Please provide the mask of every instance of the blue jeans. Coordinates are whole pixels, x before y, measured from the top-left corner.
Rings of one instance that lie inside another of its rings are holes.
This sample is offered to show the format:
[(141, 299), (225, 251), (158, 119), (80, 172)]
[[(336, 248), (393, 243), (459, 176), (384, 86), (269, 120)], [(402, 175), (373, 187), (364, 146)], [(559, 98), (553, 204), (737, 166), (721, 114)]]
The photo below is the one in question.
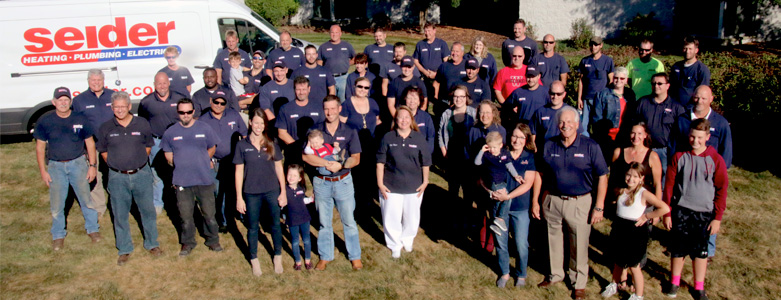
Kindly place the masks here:
[(141, 216), (141, 223), (143, 228), (144, 248), (148, 250), (159, 247), (158, 238), (158, 233), (156, 223), (157, 218), (153, 202), (153, 179), (151, 170), (149, 166), (145, 166), (138, 173), (132, 174), (124, 174), (111, 170), (109, 171), (108, 184), (108, 190), (111, 196), (110, 198), (114, 220), (114, 226), (116, 241), (116, 246), (120, 255), (133, 253), (134, 248), (130, 232), (129, 216), (132, 204), (134, 200)]
[[(299, 246), (301, 240), (304, 246), (304, 260), (311, 260), (311, 250), (310, 227), (310, 223), (308, 220), (307, 222), (294, 226), (289, 226), (290, 233), (291, 233), (292, 251), (294, 258), (295, 263), (301, 263), (300, 247)], [(300, 233), (300, 239), (298, 238)]]
[(233, 216), (229, 207), (229, 212), (226, 216), (226, 204), (235, 204), (235, 190), (231, 176), (233, 176), (233, 167), (232, 163), (228, 157), (220, 159), (215, 159), (214, 167), (212, 171), (215, 187), (216, 219), (219, 225), (227, 226), (228, 215)]
[(88, 234), (99, 231), (98, 219), (98, 215), (97, 211), (91, 208), (89, 182), (86, 180), (89, 167), (85, 156), (80, 157), (66, 162), (61, 162), (49, 160), (48, 165), (48, 172), (51, 178), (49, 191), (50, 199), (50, 207), (52, 218), (52, 223), (51, 232), (53, 240), (65, 238), (67, 234), (66, 228), (65, 205), (69, 190), (69, 186), (72, 186), (75, 193), (85, 221), (85, 229)]
[(164, 207), (163, 196), (163, 192), (164, 184), (162, 180), (158, 175), (157, 171), (154, 165), (154, 159), (161, 150), (160, 146), (161, 138), (153, 138), (155, 144), (151, 147), (151, 151), (149, 157), (149, 165), (150, 163), (153, 179), (153, 202), (155, 207)]
[(717, 234), (712, 234), (714, 235), (710, 235), (708, 242), (708, 257), (712, 257), (715, 256), (716, 246), (716, 242)]
[(667, 148), (663, 147), (664, 148), (652, 148), (652, 149), (659, 157), (661, 164), (662, 168), (662, 172), (661, 183), (664, 188), (666, 173), (667, 167), (668, 165)]
[[(334, 76), (335, 82), (335, 84), (336, 94), (339, 98), (341, 102), (345, 102), (345, 95), (347, 79), (347, 74), (344, 74), (346, 75), (335, 77)], [(317, 99), (316, 100), (320, 101), (323, 99)]]
[(330, 261), (334, 259), (334, 237), (332, 221), (333, 219), (333, 210), (335, 205), (339, 213), (344, 229), (345, 242), (349, 260), (361, 259), (361, 252), (358, 228), (353, 215), (355, 208), (355, 201), (352, 175), (349, 174), (339, 181), (330, 182), (318, 177), (314, 178), (313, 183), (316, 207), (318, 211), (320, 223), (318, 238), (318, 253), (321, 260)]
[[(526, 278), (527, 274), (528, 257), (529, 253), (528, 246), (529, 248), (528, 238), (530, 218), (528, 209), (520, 211), (511, 211), (508, 213), (509, 221), (507, 224), (512, 231), (518, 253), (517, 254), (516, 277), (521, 278)], [(509, 274), (510, 270), (509, 265), (509, 249), (508, 245), (509, 237), (507, 233), (500, 236), (495, 236), (498, 262), (502, 275)]]
[(594, 104), (594, 100), (592, 99), (585, 99), (584, 97), (583, 101), (584, 103), (582, 111), (580, 127), (582, 131), (581, 135), (588, 137), (590, 136), (588, 128), (590, 117), (590, 111)]
[(248, 217), (247, 220), (249, 227), (247, 235), (248, 245), (251, 259), (257, 258), (257, 251), (259, 231), (259, 225), (261, 209), (266, 208), (268, 218), (271, 223), (272, 242), (273, 244), (275, 255), (281, 255), (282, 251), (282, 232), (280, 222), (280, 209), (278, 199), (280, 192), (279, 190), (273, 190), (268, 192), (259, 194), (244, 194), (244, 198)]

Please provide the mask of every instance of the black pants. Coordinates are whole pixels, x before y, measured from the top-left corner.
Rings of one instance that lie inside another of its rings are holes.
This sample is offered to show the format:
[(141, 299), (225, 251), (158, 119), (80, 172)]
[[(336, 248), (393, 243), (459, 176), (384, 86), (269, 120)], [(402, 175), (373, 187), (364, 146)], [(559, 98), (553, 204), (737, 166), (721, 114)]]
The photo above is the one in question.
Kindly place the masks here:
[(215, 200), (214, 193), (215, 187), (213, 183), (210, 185), (205, 185), (186, 187), (176, 187), (177, 203), (182, 224), (182, 229), (180, 237), (180, 244), (192, 247), (196, 246), (195, 236), (196, 232), (195, 224), (193, 216), (194, 208), (197, 201), (204, 220), (203, 227), (203, 233), (206, 238), (205, 245), (210, 246), (219, 244), (218, 225), (215, 218)]

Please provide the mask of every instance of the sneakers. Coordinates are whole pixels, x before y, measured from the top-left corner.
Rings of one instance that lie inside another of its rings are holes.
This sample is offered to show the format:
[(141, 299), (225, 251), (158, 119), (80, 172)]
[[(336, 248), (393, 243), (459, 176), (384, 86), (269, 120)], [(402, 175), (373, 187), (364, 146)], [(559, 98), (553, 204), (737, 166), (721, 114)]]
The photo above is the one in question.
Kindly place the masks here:
[(614, 282), (612, 282), (606, 286), (604, 290), (601, 294), (602, 297), (607, 298), (617, 294), (618, 287), (616, 283)]
[(313, 268), (313, 266), (311, 262), (305, 262), (304, 265), (306, 270), (312, 270)]
[(88, 235), (91, 239), (92, 243), (97, 243), (101, 241), (102, 240), (102, 236), (101, 236), (100, 232), (92, 232), (94, 233), (89, 233)]
[(301, 271), (302, 267), (302, 264), (299, 262), (294, 264), (293, 269), (296, 271)]
[(193, 249), (194, 247), (187, 245), (182, 245), (179, 254), (180, 257), (184, 257), (189, 255)]
[(526, 286), (526, 282), (525, 278), (517, 278), (515, 283), (515, 287), (519, 288), (524, 287)]
[(667, 292), (665, 293), (666, 295), (667, 296), (671, 298), (676, 298), (679, 287), (680, 286), (676, 285), (670, 284), (670, 286)]
[(506, 279), (500, 276), (497, 280), (496, 282), (496, 286), (499, 288), (505, 288), (506, 284), (509, 280), (510, 279)]
[(495, 218), (493, 223), (503, 231), (507, 232), (505, 231), (509, 230), (507, 228), (506, 222), (503, 219), (499, 218)]
[(703, 290), (692, 290), (691, 292), (691, 296), (692, 296), (694, 300), (709, 300), (709, 298), (707, 296), (705, 291)]
[(393, 259), (397, 259), (400, 258), (401, 252), (400, 250), (395, 250), (397, 251), (392, 251), (392, 257)]
[(209, 249), (210, 250), (214, 252), (219, 252), (223, 251), (223, 249), (219, 243), (216, 244), (207, 246)]
[(634, 294), (631, 294), (628, 300), (642, 300), (644, 299), (643, 296), (637, 296), (637, 295), (633, 293)]
[(57, 251), (61, 250), (64, 246), (64, 238), (59, 238), (61, 239), (56, 239), (52, 241), (52, 245), (53, 251)]
[(278, 274), (282, 274), (283, 272), (282, 259), (281, 255), (275, 255), (273, 258), (274, 271)]
[(503, 232), (502, 231), (500, 227), (499, 229), (499, 226), (495, 224), (491, 224), (489, 227), (491, 231), (493, 231), (497, 236), (501, 236)]

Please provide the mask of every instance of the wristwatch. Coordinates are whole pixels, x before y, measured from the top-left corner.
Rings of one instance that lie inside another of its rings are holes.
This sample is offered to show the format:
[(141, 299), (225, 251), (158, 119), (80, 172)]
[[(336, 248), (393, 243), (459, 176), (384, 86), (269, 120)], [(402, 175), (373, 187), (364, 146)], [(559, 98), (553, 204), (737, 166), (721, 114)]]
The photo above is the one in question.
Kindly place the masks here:
[(97, 168), (98, 164), (97, 163), (95, 164), (89, 164), (89, 167), (93, 167)]
[(595, 206), (594, 211), (601, 212), (603, 211), (603, 208), (597, 207), (596, 208)]

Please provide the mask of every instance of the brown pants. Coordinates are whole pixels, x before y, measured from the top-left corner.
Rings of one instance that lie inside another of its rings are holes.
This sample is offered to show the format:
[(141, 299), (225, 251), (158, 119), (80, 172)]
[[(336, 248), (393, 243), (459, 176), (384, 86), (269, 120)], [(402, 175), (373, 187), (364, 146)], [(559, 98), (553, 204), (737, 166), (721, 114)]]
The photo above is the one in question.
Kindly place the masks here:
[(585, 289), (588, 278), (588, 249), (591, 226), (588, 222), (588, 218), (591, 207), (592, 199), (590, 193), (573, 199), (563, 200), (560, 196), (552, 195), (547, 195), (543, 202), (544, 215), (547, 222), (550, 263), (551, 274), (549, 280), (553, 282), (562, 281), (564, 277), (563, 261), (564, 255), (563, 224), (566, 223), (569, 232), (570, 252), (569, 269), (568, 273), (571, 283), (578, 289)]

